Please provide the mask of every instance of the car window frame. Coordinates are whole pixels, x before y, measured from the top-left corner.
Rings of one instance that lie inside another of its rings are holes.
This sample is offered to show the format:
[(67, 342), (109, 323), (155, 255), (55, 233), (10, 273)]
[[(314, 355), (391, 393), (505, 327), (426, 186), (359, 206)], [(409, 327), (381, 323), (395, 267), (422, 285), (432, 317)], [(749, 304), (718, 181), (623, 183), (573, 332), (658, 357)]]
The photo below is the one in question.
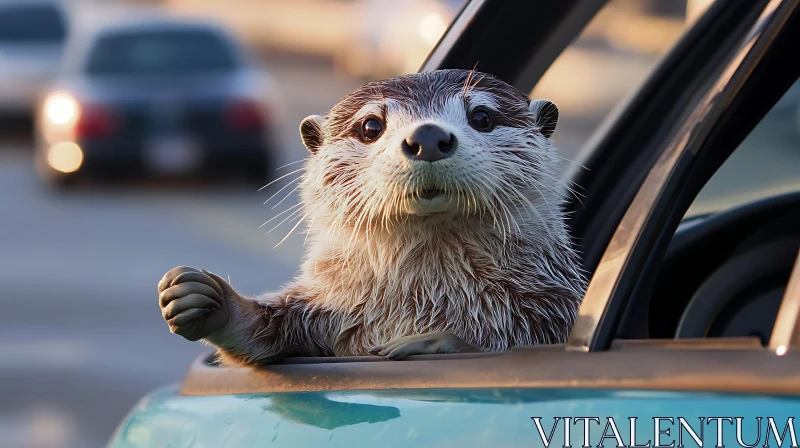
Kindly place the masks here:
[[(720, 141), (709, 138), (719, 131), (724, 117), (730, 117), (736, 110), (736, 104), (745, 94), (739, 94), (764, 60), (780, 41), (779, 37), (791, 15), (796, 26), (798, 2), (791, 0), (770, 0), (764, 7), (758, 19), (745, 36), (722, 70), (692, 109), (688, 118), (666, 143), (657, 162), (650, 170), (615, 232), (600, 261), (588, 288), (567, 345), (568, 350), (585, 351), (599, 351), (607, 349), (625, 328), (625, 317), (629, 322), (632, 306), (637, 300), (648, 297), (643, 291), (658, 269), (658, 263), (683, 214), (677, 214), (676, 200), (681, 198), (683, 203), (691, 193), (681, 181), (689, 174), (696, 157), (716, 153), (723, 156), (718, 165), (735, 149), (769, 109), (761, 110), (760, 115), (751, 117), (750, 127), (737, 129), (740, 138), (736, 141), (725, 141), (725, 147), (719, 147)], [(694, 178), (693, 188), (699, 190), (703, 183)], [(779, 96), (775, 96), (772, 104), (778, 101)], [(708, 148), (717, 144), (713, 151)]]

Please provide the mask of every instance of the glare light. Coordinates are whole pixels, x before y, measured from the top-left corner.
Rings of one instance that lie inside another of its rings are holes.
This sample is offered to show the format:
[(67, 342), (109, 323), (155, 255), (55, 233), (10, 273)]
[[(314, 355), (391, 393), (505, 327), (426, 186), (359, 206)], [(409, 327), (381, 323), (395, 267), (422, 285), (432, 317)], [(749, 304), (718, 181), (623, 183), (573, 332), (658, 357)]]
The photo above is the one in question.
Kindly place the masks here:
[(778, 356), (782, 356), (786, 354), (787, 350), (787, 347), (784, 345), (782, 345), (778, 347), (777, 346), (776, 353)]
[(714, 1), (715, 0), (688, 0), (686, 8), (686, 18), (688, 23), (692, 23), (703, 14)]
[(432, 46), (436, 44), (447, 28), (447, 24), (443, 19), (439, 13), (427, 13), (420, 21), (418, 27), (418, 31), (423, 40), (429, 45)]
[(65, 173), (70, 173), (78, 170), (82, 164), (83, 160), (83, 153), (81, 149), (77, 144), (70, 142), (64, 142), (51, 146), (47, 155), (48, 164), (55, 170)]
[(65, 125), (76, 121), (79, 111), (79, 106), (77, 102), (72, 96), (67, 93), (55, 93), (46, 100), (44, 108), (47, 119), (50, 122), (57, 125)]

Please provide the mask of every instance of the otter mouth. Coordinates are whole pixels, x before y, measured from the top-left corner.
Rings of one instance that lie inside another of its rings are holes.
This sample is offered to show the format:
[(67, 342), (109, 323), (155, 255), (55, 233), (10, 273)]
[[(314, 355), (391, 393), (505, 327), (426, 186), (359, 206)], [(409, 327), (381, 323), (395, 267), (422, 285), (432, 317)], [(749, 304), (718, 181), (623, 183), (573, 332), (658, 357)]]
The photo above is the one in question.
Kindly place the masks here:
[(416, 199), (428, 200), (432, 200), (444, 195), (446, 194), (443, 190), (432, 188), (434, 189), (424, 189), (414, 193), (409, 194), (409, 197)]
[(452, 211), (454, 208), (454, 202), (451, 196), (441, 189), (435, 188), (424, 188), (408, 194), (406, 205), (408, 213), (420, 216), (427, 216)]

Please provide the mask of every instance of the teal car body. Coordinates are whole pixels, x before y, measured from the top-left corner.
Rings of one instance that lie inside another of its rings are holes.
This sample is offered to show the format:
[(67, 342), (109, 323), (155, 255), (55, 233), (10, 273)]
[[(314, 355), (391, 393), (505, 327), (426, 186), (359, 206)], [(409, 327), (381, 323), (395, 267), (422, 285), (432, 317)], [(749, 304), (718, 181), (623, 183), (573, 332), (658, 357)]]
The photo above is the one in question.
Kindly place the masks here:
[[(584, 199), (565, 205), (572, 210), (570, 225), (581, 244), (584, 268), (593, 275), (568, 341), (564, 345), (514, 348), (511, 352), (413, 356), (401, 362), (372, 357), (293, 359), (256, 369), (217, 366), (206, 357), (197, 359), (180, 385), (159, 389), (144, 397), (120, 424), (109, 443), (109, 447), (404, 446), (710, 447), (737, 446), (757, 447), (798, 446), (794, 419), (800, 412), (800, 266), (797, 243), (792, 239), (783, 254), (747, 264), (710, 296), (691, 294), (733, 255), (725, 253), (711, 264), (705, 242), (724, 234), (736, 241), (747, 239), (755, 218), (777, 216), (779, 211), (800, 210), (800, 194), (774, 197), (729, 211), (682, 219), (699, 189), (800, 74), (795, 42), (800, 41), (800, 0), (727, 1), (717, 0), (690, 30), (587, 154), (584, 174), (567, 173), (588, 191)], [(559, 2), (509, 2), (505, 0), (472, 0), (465, 6), (422, 68), (471, 67), (480, 59), (482, 68), (528, 91), (555, 57), (597, 12), (604, 0), (575, 0)], [(758, 313), (768, 308), (758, 304), (745, 310), (755, 330), (739, 334), (718, 323), (731, 313), (716, 312), (739, 301), (741, 291), (752, 291), (757, 280), (778, 291), (781, 305), (766, 320)], [(712, 265), (695, 276), (688, 295), (675, 286), (684, 284), (666, 275), (701, 259)], [(507, 50), (526, 55), (523, 62), (509, 57)], [(759, 232), (768, 240), (779, 232)], [(734, 244), (724, 239), (716, 248)]]
[[(584, 422), (575, 418), (598, 417), (589, 421), (589, 445), (614, 447), (619, 445), (612, 430), (604, 431), (608, 421), (614, 420), (623, 445), (632, 447), (630, 417), (636, 417), (634, 426), (635, 444), (654, 446), (654, 418), (661, 418), (659, 445), (679, 446), (679, 433), (684, 446), (699, 446), (677, 419), (682, 417), (705, 446), (737, 446), (737, 421), (722, 420), (722, 440), (717, 442), (717, 422), (708, 418), (733, 416), (741, 418), (740, 438), (748, 445), (778, 445), (767, 418), (772, 417), (784, 446), (797, 446), (785, 426), (789, 418), (794, 418), (800, 409), (800, 398), (676, 392), (560, 389), (511, 389), (413, 390), (379, 393), (368, 391), (284, 393), (185, 397), (172, 387), (155, 392), (140, 402), (117, 432), (111, 447), (126, 448), (153, 446), (167, 447), (284, 446), (344, 447), (363, 446), (399, 447), (419, 446), (442, 447), (485, 446), (499, 447), (546, 446), (533, 417), (539, 417), (544, 437), (556, 446), (584, 446)], [(569, 418), (569, 443), (564, 443), (565, 418)]]

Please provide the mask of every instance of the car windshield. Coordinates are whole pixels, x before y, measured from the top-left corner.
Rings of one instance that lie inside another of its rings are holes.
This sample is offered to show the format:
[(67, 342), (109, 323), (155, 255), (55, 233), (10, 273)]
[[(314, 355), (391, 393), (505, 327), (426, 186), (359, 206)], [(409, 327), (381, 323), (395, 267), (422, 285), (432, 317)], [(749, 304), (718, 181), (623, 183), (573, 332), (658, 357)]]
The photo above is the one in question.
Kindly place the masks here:
[(182, 74), (205, 72), (226, 72), (236, 68), (237, 63), (234, 53), (227, 43), (215, 33), (204, 30), (177, 30), (165, 31), (116, 33), (99, 39), (90, 52), (85, 69), (86, 73), (92, 76), (123, 75), (149, 75)]
[(66, 24), (63, 16), (54, 5), (27, 5), (21, 4), (10, 6), (0, 6), (0, 44), (7, 43), (63, 42), (67, 33)]

